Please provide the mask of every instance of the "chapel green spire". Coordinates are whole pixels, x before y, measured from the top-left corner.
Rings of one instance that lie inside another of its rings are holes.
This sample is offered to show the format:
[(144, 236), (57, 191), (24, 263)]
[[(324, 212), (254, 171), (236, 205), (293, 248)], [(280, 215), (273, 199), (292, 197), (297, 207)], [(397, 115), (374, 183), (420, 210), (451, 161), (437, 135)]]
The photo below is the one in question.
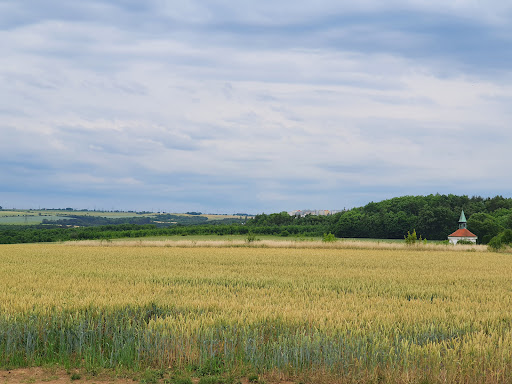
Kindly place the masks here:
[(459, 220), (459, 229), (466, 228), (467, 228), (467, 221), (463, 209), (462, 211)]

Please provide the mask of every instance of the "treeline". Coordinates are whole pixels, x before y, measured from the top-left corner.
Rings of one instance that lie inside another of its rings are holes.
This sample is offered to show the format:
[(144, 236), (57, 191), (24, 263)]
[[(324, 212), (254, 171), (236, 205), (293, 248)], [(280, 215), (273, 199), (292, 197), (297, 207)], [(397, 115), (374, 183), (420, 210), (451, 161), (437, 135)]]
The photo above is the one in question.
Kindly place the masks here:
[(468, 219), (468, 229), (477, 235), (481, 243), (486, 243), (494, 236), (506, 228), (512, 228), (512, 199), (499, 196), (488, 198), (437, 194), (426, 196), (408, 196), (386, 200), (378, 203), (370, 203), (363, 207), (350, 210), (340, 215), (332, 229), (335, 236), (352, 237), (397, 238), (403, 238), (404, 234), (415, 229), (418, 234), (425, 238), (436, 240), (445, 240), (449, 234), (458, 229), (457, 222), (463, 209)]
[(147, 225), (121, 224), (114, 225), (87, 227), (65, 227), (52, 228), (41, 226), (0, 226), (0, 244), (71, 241), (76, 240), (106, 240), (124, 238), (139, 238), (151, 236), (169, 236), (208, 235), (245, 235), (249, 233), (287, 236), (299, 235), (306, 236), (320, 236), (323, 232), (316, 226), (278, 226), (274, 225), (264, 226), (247, 226), (239, 224), (229, 224), (182, 226), (158, 227), (152, 224)]
[(152, 225), (119, 224), (113, 225), (90, 227), (51, 227), (39, 225), (29, 226), (15, 226), (11, 225), (5, 226), (0, 226), (0, 244), (6, 244), (66, 241), (75, 240), (98, 239), (109, 239), (127, 237), (135, 237), (136, 232), (140, 234), (139, 236), (143, 236), (149, 231), (156, 228)]
[(448, 235), (458, 229), (457, 223), (463, 209), (468, 219), (468, 229), (479, 237), (479, 242), (486, 244), (493, 237), (508, 228), (512, 229), (512, 199), (499, 196), (488, 198), (437, 194), (425, 196), (407, 196), (389, 199), (377, 203), (372, 202), (364, 206), (341, 212), (331, 216), (314, 216), (310, 215), (303, 217), (290, 216), (285, 212), (267, 215), (257, 215), (254, 219), (247, 222), (248, 226), (270, 226), (274, 225), (283, 226), (315, 226), (324, 231), (333, 233), (336, 237), (353, 238), (403, 239), (406, 232), (416, 230), (417, 235), (432, 240), (446, 240)]
[[(89, 224), (82, 222), (83, 226), (73, 228), (68, 225), (78, 225), (79, 221), (64, 220), (65, 226), (42, 225), (38, 226), (0, 226), (0, 243), (14, 243), (43, 242), (94, 239), (134, 238), (147, 236), (196, 235), (244, 235), (249, 233), (288, 236), (319, 236), (329, 232), (340, 238), (403, 239), (406, 232), (416, 230), (417, 235), (432, 240), (446, 240), (448, 235), (458, 229), (457, 223), (462, 209), (468, 219), (468, 229), (477, 235), (480, 243), (486, 244), (493, 238), (507, 229), (512, 229), (512, 199), (499, 196), (488, 198), (437, 194), (425, 196), (404, 196), (366, 205), (329, 216), (290, 216), (286, 212), (256, 215), (252, 220), (228, 219), (205, 222), (205, 218), (198, 216), (159, 215), (149, 219), (142, 216), (136, 223), (125, 223), (121, 221), (130, 219), (108, 219), (108, 225), (85, 226), (93, 224), (103, 224), (102, 219), (86, 215)], [(185, 218), (189, 223), (178, 222), (179, 218)], [(77, 216), (72, 219), (79, 220), (85, 216)]]

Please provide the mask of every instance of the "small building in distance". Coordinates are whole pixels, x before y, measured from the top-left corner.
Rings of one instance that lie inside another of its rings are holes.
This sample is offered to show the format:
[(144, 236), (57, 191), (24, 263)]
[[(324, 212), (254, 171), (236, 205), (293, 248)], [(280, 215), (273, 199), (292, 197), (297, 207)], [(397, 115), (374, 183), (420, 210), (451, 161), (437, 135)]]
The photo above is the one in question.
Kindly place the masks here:
[(476, 243), (478, 237), (467, 229), (467, 221), (465, 217), (464, 211), (462, 209), (461, 215), (459, 219), (459, 229), (448, 236), (449, 243), (456, 245), (460, 240), (469, 241), (473, 243)]

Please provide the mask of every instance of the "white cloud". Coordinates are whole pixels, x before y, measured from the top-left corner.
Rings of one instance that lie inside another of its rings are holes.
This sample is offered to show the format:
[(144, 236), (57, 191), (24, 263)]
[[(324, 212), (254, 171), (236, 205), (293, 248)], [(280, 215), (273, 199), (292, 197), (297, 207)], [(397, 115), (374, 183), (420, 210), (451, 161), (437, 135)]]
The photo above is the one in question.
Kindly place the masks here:
[[(317, 37), (350, 39), (362, 33), (404, 47), (428, 40), (427, 35), (357, 24), (338, 30), (328, 28), (311, 38), (318, 46), (297, 46), (292, 36), (276, 30), (274, 38), (282, 42), (244, 46), (234, 30), (223, 31), (216, 41), (209, 26), (225, 19), (243, 23), (278, 24), (278, 16), (290, 10), (282, 23), (302, 23), (310, 10), (313, 16), (328, 17), (330, 13), (348, 9), (349, 5), (325, 1), (322, 5), (280, 3), (269, 8), (267, 3), (238, 3), (229, 9), (226, 2), (212, 2), (208, 7), (192, 2), (171, 9), (161, 2), (153, 2), (155, 20), (165, 17), (179, 19), (198, 26), (196, 31), (186, 27), (159, 33), (145, 27), (140, 31), (111, 15), (111, 23), (86, 18), (79, 21), (47, 17), (0, 32), (6, 54), (0, 57), (0, 137), (0, 178), (10, 187), (1, 192), (13, 199), (12, 190), (24, 192), (28, 183), (42, 183), (41, 192), (26, 196), (24, 201), (43, 198), (50, 190), (64, 190), (85, 202), (101, 191), (101, 199), (122, 201), (126, 208), (148, 209), (148, 201), (165, 199), (206, 208), (290, 209), (301, 204), (320, 208), (324, 201), (336, 209), (347, 205), (341, 191), (355, 204), (357, 189), (365, 199), (370, 188), (380, 197), (386, 189), (416, 188), (417, 193), (445, 192), (478, 193), (482, 180), (503, 190), (512, 188), (499, 178), (512, 164), (507, 154), (510, 141), (512, 78), (509, 71), (496, 76), (469, 71), (437, 51), (428, 60), (391, 51), (327, 45)], [(387, 3), (366, 1), (350, 7), (350, 11), (375, 14), (376, 7), (397, 12), (406, 9), (452, 13), (462, 12), (470, 18), (481, 6), (472, 2), (446, 3), (417, 1)], [(443, 191), (457, 184), (468, 189), (464, 191)], [(468, 178), (467, 168), (471, 169), (473, 178)], [(118, 18), (128, 17), (125, 9)], [(509, 7), (500, 3), (505, 14)]]

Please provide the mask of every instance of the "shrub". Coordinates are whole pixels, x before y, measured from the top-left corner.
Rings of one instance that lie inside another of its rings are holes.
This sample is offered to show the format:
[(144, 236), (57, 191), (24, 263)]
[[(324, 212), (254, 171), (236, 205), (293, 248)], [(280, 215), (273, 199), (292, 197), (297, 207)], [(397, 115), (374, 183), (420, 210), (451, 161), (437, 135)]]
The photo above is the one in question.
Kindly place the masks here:
[(496, 236), (491, 239), (488, 243), (488, 249), (492, 251), (498, 251), (506, 247), (507, 246), (512, 246), (512, 231), (511, 229), (507, 229), (502, 232)]
[(459, 240), (457, 243), (457, 245), (474, 245), (475, 243), (469, 240), (466, 240), (462, 239), (464, 240)]
[(504, 247), (503, 242), (502, 244), (501, 236), (499, 235), (497, 235), (490, 240), (488, 244), (488, 249), (491, 251), (498, 251)]
[(417, 235), (415, 230), (413, 230), (413, 233), (410, 233), (408, 230), (408, 234), (405, 236), (404, 237), (405, 243), (408, 245), (412, 245), (416, 244), (417, 239)]
[(248, 243), (250, 243), (256, 241), (256, 235), (250, 232), (247, 234), (246, 241)]
[(335, 242), (337, 240), (335, 236), (335, 235), (330, 232), (328, 234), (324, 233), (322, 241), (325, 242)]

